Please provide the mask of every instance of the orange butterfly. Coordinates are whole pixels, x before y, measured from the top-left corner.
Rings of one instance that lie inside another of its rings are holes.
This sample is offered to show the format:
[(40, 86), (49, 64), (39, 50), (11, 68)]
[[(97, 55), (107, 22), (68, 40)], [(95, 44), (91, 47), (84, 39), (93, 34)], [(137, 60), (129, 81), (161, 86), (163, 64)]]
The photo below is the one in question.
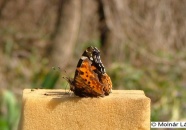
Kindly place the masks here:
[(106, 73), (105, 69), (101, 61), (100, 56), (100, 52), (96, 47), (92, 47), (92, 46), (86, 49), (82, 55), (77, 65), (77, 69), (76, 69), (74, 78), (66, 78), (70, 85), (70, 90), (74, 92), (75, 95), (82, 97), (93, 97), (106, 96), (110, 94), (112, 89), (112, 82), (110, 78)]

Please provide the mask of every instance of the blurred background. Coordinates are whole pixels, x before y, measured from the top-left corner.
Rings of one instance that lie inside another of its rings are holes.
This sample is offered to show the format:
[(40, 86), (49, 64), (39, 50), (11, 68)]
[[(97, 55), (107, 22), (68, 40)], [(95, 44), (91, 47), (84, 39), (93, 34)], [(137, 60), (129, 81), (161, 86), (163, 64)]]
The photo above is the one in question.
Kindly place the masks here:
[[(22, 90), (26, 88), (45, 88), (49, 89), (60, 88), (69, 88), (68, 83), (61, 77), (66, 76), (73, 77), (76, 66), (79, 59), (84, 50), (90, 45), (95, 46), (101, 50), (101, 58), (113, 83), (113, 89), (144, 90), (145, 94), (150, 97), (152, 102), (151, 113), (151, 121), (186, 121), (186, 31), (186, 0), (142, 0), (138, 1), (134, 0), (57, 0), (0, 0), (0, 130), (15, 130), (19, 121), (21, 106)], [(61, 70), (52, 68), (56, 68), (60, 67)]]

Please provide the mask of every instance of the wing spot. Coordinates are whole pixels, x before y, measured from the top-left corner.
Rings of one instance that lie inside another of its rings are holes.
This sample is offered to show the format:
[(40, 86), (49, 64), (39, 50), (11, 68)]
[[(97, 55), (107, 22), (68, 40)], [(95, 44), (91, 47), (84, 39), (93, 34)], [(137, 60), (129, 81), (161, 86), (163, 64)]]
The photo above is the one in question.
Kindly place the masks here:
[(90, 57), (90, 60), (93, 61), (93, 59), (94, 58)]
[(84, 71), (83, 73), (81, 70), (80, 75), (84, 75)]
[(96, 55), (94, 55), (94, 59), (97, 59)]
[(81, 56), (82, 61), (83, 60), (87, 59), (87, 57), (85, 56)]

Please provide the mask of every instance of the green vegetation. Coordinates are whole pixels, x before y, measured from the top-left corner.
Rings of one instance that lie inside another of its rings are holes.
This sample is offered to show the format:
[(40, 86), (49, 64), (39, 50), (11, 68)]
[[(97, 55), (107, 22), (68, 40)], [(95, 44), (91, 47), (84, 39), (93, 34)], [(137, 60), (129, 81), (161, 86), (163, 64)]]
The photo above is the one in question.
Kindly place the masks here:
[(185, 105), (186, 105), (184, 101), (186, 100), (186, 89), (183, 85), (180, 77), (182, 72), (176, 68), (172, 67), (168, 69), (166, 73), (163, 74), (162, 71), (160, 72), (161, 67), (157, 66), (157, 67), (153, 69), (147, 68), (149, 67), (141, 68), (137, 68), (131, 65), (123, 64), (124, 65), (118, 64), (114, 64), (111, 68), (109, 72), (113, 82), (113, 86), (118, 86), (120, 90), (121, 89), (125, 89), (129, 90), (134, 89), (144, 90), (145, 94), (149, 97), (150, 97), (152, 102), (151, 112), (151, 120), (154, 121), (174, 121), (185, 120), (186, 114), (184, 110), (185, 110)]
[(18, 123), (20, 115), (20, 107), (21, 107), (19, 103), (18, 105), (18, 101), (15, 96), (11, 91), (5, 90), (3, 91), (1, 91), (0, 96), (1, 97), (0, 104), (1, 107), (0, 116), (1, 114), (0, 119), (0, 129), (3, 130), (16, 130), (17, 128)]

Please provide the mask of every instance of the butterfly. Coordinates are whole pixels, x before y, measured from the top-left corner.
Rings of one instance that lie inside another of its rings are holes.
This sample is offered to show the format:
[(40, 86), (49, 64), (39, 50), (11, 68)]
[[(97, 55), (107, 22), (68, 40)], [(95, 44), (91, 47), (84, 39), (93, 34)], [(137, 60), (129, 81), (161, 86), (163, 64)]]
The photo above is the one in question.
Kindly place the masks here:
[(111, 79), (107, 74), (103, 64), (100, 58), (100, 51), (95, 47), (90, 46), (84, 51), (81, 57), (78, 62), (75, 72), (74, 78), (70, 78), (66, 77), (66, 80), (69, 82), (70, 86), (70, 90), (74, 92), (75, 95), (82, 97), (100, 97), (106, 96), (110, 94), (112, 89), (112, 83)]

